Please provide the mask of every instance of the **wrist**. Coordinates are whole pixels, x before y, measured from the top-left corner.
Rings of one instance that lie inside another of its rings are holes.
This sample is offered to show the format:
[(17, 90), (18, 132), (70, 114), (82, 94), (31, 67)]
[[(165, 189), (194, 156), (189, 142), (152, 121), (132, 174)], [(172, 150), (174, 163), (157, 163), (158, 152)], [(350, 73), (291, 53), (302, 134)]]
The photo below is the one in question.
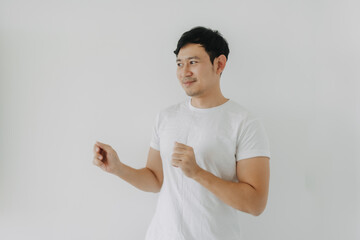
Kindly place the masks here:
[(124, 168), (125, 164), (123, 164), (123, 163), (119, 161), (118, 164), (115, 165), (113, 172), (114, 175), (116, 175), (121, 178), (124, 173), (122, 172), (124, 172)]
[(204, 174), (205, 170), (200, 167), (199, 168), (195, 173), (193, 177), (193, 178), (195, 181), (199, 181), (201, 179), (203, 174)]

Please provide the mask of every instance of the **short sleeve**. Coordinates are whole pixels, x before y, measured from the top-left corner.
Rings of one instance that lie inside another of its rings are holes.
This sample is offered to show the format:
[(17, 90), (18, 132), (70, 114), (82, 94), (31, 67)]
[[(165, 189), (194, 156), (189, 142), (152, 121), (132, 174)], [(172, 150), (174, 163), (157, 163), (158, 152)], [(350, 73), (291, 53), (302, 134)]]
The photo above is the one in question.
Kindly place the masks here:
[(236, 161), (240, 160), (260, 156), (266, 156), (271, 158), (270, 152), (269, 141), (264, 126), (259, 118), (255, 118), (245, 123), (238, 136), (236, 150)]
[(156, 116), (153, 126), (151, 139), (150, 144), (150, 145), (152, 148), (157, 150), (160, 151), (160, 143), (158, 131), (159, 127), (159, 112)]

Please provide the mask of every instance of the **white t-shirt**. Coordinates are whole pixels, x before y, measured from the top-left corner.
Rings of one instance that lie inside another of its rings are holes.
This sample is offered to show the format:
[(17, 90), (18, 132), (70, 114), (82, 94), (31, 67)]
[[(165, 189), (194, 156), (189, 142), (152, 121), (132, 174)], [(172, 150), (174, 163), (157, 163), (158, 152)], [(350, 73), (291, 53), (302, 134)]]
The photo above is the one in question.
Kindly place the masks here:
[(238, 160), (259, 156), (266, 156), (270, 158), (269, 143), (265, 130), (259, 118), (255, 116), (243, 107), (230, 99), (220, 106), (204, 109), (197, 108), (191, 105), (191, 98), (162, 110), (157, 114), (150, 144), (152, 148), (160, 151), (163, 168), (164, 178), (155, 213), (146, 234), (146, 240), (241, 240), (242, 231), (239, 221), (239, 211), (224, 203), (212, 193), (194, 180), (184, 175), (181, 169), (171, 165), (171, 156), (173, 152), (175, 141), (191, 146), (194, 150), (196, 162), (200, 167), (225, 180), (238, 182), (236, 174), (236, 164)]

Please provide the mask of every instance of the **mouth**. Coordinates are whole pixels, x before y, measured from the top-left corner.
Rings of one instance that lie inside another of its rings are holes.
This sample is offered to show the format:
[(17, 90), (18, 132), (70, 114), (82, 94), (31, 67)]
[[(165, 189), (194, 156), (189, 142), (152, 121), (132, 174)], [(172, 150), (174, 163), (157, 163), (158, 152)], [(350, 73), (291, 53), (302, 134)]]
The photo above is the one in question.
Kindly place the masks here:
[(187, 87), (191, 85), (191, 84), (195, 82), (196, 81), (191, 81), (187, 82), (182, 83)]

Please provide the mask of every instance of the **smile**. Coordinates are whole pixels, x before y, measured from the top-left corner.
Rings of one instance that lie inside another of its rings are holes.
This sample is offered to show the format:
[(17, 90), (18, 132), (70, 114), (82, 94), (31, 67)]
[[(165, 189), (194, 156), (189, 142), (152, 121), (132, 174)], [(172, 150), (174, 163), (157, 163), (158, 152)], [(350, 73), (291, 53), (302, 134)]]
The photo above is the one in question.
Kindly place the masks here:
[(187, 82), (183, 84), (186, 86), (186, 87), (191, 85), (191, 84), (195, 82), (196, 81), (191, 81), (193, 82)]

